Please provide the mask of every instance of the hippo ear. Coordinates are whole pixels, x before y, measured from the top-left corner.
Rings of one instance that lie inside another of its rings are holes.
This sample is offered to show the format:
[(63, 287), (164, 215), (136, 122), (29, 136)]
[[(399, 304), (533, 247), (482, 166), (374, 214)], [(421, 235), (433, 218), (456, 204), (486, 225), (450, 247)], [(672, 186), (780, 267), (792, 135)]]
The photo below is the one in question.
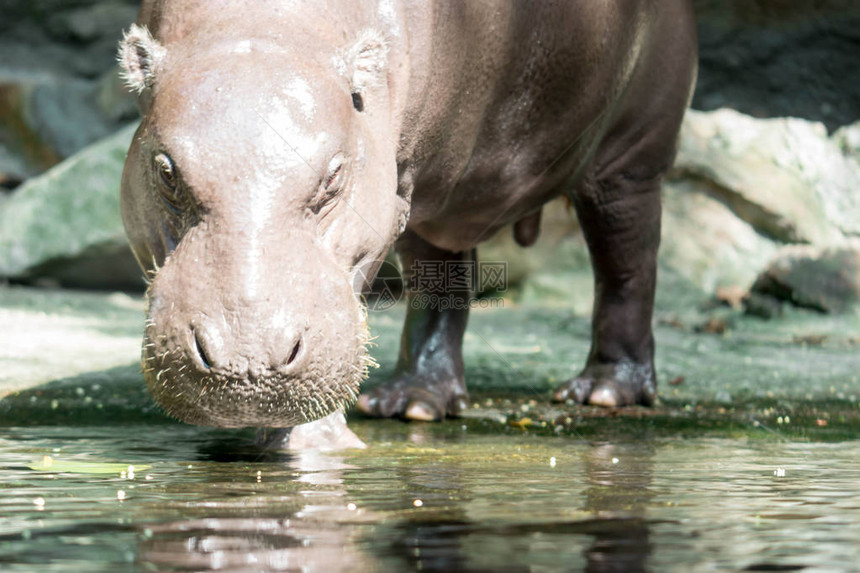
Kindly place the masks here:
[(363, 99), (366, 91), (384, 82), (387, 64), (388, 47), (383, 37), (375, 31), (367, 30), (361, 34), (356, 42), (348, 49), (344, 55), (341, 67), (349, 82), (354, 104), (358, 111), (363, 111)]
[(156, 41), (145, 27), (133, 24), (125, 34), (119, 45), (118, 58), (122, 70), (121, 74), (129, 89), (138, 94), (142, 93), (145, 89), (152, 87), (159, 67), (164, 58), (166, 51), (164, 47)]

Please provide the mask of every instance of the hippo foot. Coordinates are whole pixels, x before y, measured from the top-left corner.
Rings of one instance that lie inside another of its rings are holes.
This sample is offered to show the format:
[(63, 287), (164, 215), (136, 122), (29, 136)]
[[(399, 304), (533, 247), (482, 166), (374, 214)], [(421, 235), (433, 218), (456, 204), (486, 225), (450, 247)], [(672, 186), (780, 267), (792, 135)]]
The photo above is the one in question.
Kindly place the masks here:
[(367, 447), (347, 426), (345, 415), (341, 410), (315, 421), (290, 428), (259, 429), (256, 438), (256, 443), (259, 447), (270, 450), (284, 450), (295, 451), (310, 450), (331, 451), (352, 448), (362, 449)]
[(652, 366), (637, 364), (630, 362), (587, 366), (578, 376), (561, 385), (553, 395), (553, 401), (560, 402), (571, 400), (581, 404), (609, 407), (636, 405), (652, 406), (656, 400), (656, 382)]
[(456, 378), (443, 381), (430, 381), (419, 376), (401, 374), (386, 383), (379, 386), (360, 396), (356, 405), (357, 409), (365, 415), (373, 417), (397, 417), (408, 420), (423, 421), (439, 421), (447, 417), (458, 417), (461, 412), (469, 407), (470, 403), (464, 381)]

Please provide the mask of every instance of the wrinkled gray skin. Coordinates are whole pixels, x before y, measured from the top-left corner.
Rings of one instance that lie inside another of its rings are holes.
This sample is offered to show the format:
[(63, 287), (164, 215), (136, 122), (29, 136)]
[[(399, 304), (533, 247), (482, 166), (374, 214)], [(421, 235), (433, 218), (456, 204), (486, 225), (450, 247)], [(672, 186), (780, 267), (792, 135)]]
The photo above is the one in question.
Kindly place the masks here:
[[(128, 83), (139, 92), (144, 119), (130, 149), (122, 183), (122, 209), (128, 236), (138, 261), (152, 278), (143, 355), (146, 384), (167, 412), (190, 423), (230, 427), (298, 428), (290, 440), (288, 430), (271, 431), (260, 439), (339, 447), (361, 444), (346, 428), (341, 411), (355, 399), (367, 365), (365, 316), (358, 295), (394, 241), (406, 271), (415, 260), (470, 260), (477, 244), (512, 222), (516, 239), (526, 246), (538, 237), (541, 205), (563, 193), (572, 198), (588, 242), (596, 278), (593, 345), (584, 370), (559, 388), (554, 399), (609, 406), (652, 403), (656, 395), (651, 324), (660, 223), (660, 181), (674, 158), (676, 137), (695, 77), (696, 43), (690, 0), (641, 0), (537, 2), (493, 0), (270, 2), (144, 1), (138, 21), (120, 47)], [(467, 310), (413, 309), (410, 304), (395, 378), (358, 399), (358, 408), (369, 415), (431, 420), (455, 415), (468, 405), (461, 350)]]

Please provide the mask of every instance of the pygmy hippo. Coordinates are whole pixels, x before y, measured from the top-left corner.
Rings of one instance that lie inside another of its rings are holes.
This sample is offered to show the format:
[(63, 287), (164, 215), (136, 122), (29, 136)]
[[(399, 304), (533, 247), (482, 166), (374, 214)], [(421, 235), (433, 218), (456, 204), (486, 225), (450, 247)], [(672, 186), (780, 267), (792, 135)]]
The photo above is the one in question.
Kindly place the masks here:
[[(138, 93), (143, 119), (130, 148), (122, 179), (122, 213), (130, 244), (150, 280), (142, 362), (146, 382), (158, 403), (171, 415), (189, 423), (227, 427), (304, 428), (309, 439), (291, 438), (291, 445), (312, 443), (315, 436), (341, 446), (360, 443), (346, 428), (342, 410), (358, 399), (358, 409), (371, 416), (434, 420), (456, 415), (468, 406), (461, 348), (469, 304), (409, 305), (394, 379), (359, 397), (359, 385), (372, 361), (367, 354), (368, 332), (361, 294), (394, 243), (407, 276), (409, 301), (422, 294), (409, 272), (421, 261), (473, 261), (476, 245), (511, 223), (517, 242), (527, 247), (537, 238), (542, 205), (565, 194), (575, 207), (590, 250), (596, 284), (592, 347), (583, 371), (559, 387), (553, 398), (610, 407), (654, 402), (656, 392), (651, 325), (661, 210), (660, 180), (673, 161), (677, 132), (690, 97), (696, 69), (696, 37), (690, 0), (577, 0), (562, 2), (427, 0), (326, 1), (144, 0), (138, 19), (121, 42), (119, 58), (129, 86)], [(468, 304), (469, 292), (449, 295)]]

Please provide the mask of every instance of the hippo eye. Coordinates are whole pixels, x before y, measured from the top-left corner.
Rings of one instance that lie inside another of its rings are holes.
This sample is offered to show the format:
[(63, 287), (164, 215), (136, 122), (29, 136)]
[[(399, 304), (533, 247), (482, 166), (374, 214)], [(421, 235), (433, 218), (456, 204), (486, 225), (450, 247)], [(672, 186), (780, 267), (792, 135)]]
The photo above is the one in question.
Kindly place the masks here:
[(168, 188), (175, 188), (176, 184), (176, 177), (172, 160), (165, 153), (161, 153), (155, 156), (155, 162), (162, 181)]
[(340, 193), (344, 185), (345, 173), (345, 162), (343, 156), (339, 154), (330, 162), (328, 172), (323, 181), (320, 190), (315, 199), (311, 209), (317, 215), (323, 208), (331, 203)]
[(177, 191), (177, 174), (173, 163), (169, 156), (163, 153), (159, 153), (154, 157), (155, 166), (157, 170), (162, 184), (160, 187), (161, 195), (169, 207), (174, 211), (178, 211), (180, 203)]
[(362, 96), (359, 92), (354, 92), (351, 94), (352, 98), (352, 102), (355, 109), (359, 112), (364, 112), (364, 104)]
[(328, 189), (339, 187), (342, 178), (343, 168), (343, 163), (338, 163), (328, 175), (325, 182), (325, 188)]

